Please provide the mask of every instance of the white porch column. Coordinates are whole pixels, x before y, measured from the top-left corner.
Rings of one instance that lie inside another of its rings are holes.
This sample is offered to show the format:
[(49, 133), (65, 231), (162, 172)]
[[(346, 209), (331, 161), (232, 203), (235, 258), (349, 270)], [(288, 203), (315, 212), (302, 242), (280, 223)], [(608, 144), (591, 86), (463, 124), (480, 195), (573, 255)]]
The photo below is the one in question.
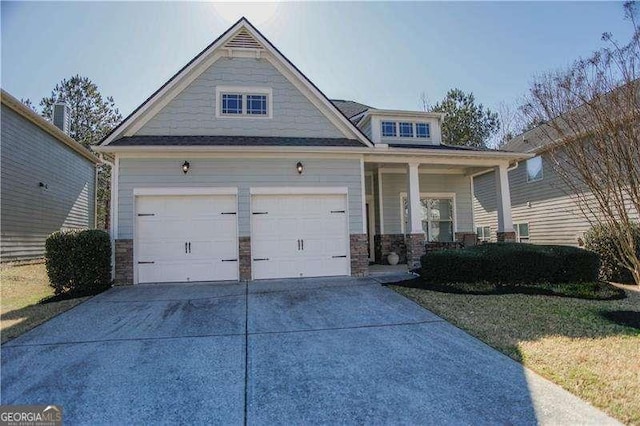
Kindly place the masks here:
[(407, 181), (408, 185), (407, 190), (408, 220), (406, 234), (423, 234), (420, 197), (419, 178), (419, 163), (409, 163), (407, 166), (408, 176)]
[(422, 226), (422, 220), (421, 213), (422, 209), (420, 199), (419, 176), (419, 163), (416, 162), (407, 164), (407, 194), (408, 214), (407, 227), (405, 235), (405, 243), (407, 255), (407, 263), (410, 268), (415, 268), (420, 266), (420, 257), (426, 253), (425, 242), (425, 235)]
[(515, 235), (512, 217), (510, 193), (508, 175), (508, 166), (504, 164), (494, 168), (495, 173), (496, 189), (497, 213), (498, 218), (497, 241), (515, 241)]

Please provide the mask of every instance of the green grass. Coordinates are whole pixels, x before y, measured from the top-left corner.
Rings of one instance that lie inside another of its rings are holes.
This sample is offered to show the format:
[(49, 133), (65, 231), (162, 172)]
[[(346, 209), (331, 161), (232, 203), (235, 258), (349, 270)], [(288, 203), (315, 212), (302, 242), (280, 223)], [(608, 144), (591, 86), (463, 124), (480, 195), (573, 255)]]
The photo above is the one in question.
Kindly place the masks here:
[(53, 290), (49, 285), (49, 281), (46, 273), (45, 264), (38, 264), (19, 266), (3, 266), (0, 270), (0, 330), (2, 343), (14, 338), (55, 316), (77, 305), (87, 299), (87, 297), (78, 298), (42, 303), (38, 303), (45, 298), (52, 298)]
[(606, 301), (522, 294), (484, 295), (454, 294), (432, 291), (424, 289), (390, 286), (396, 291), (406, 296), (540, 374), (627, 424), (640, 425), (640, 330), (607, 319), (607, 313), (623, 311), (640, 316), (640, 292), (627, 290), (627, 299)]

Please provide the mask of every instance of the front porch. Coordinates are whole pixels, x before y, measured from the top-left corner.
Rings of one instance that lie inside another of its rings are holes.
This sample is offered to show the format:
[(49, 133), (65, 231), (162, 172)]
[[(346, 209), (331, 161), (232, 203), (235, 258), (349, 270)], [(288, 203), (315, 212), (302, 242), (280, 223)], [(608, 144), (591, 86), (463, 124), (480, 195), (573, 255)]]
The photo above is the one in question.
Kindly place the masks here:
[(388, 255), (394, 251), (399, 257), (399, 263), (410, 269), (419, 266), (420, 257), (428, 251), (446, 248), (458, 248), (477, 244), (477, 237), (474, 225), (472, 177), (475, 173), (492, 168), (496, 170), (496, 197), (498, 208), (498, 225), (497, 234), (500, 241), (516, 241), (511, 217), (510, 198), (507, 175), (509, 162), (483, 158), (421, 158), (413, 156), (402, 161), (390, 162), (387, 156), (384, 161), (365, 161), (364, 168), (367, 231), (369, 262), (379, 265), (388, 265)]

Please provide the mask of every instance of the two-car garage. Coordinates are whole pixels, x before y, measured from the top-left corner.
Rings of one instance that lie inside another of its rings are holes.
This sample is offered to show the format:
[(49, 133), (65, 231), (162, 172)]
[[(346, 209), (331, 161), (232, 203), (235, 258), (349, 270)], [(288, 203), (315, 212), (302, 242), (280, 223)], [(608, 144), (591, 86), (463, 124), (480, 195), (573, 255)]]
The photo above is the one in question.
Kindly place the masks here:
[(307, 191), (297, 188), (257, 188), (250, 191), (247, 211), (239, 209), (238, 196), (236, 188), (218, 189), (197, 188), (190, 190), (138, 190), (135, 196), (136, 225), (134, 243), (135, 282), (141, 283), (239, 280), (239, 229), (247, 228), (240, 221), (247, 221), (251, 243), (251, 279), (257, 279), (350, 275), (348, 213), (346, 191), (338, 191), (311, 189)]

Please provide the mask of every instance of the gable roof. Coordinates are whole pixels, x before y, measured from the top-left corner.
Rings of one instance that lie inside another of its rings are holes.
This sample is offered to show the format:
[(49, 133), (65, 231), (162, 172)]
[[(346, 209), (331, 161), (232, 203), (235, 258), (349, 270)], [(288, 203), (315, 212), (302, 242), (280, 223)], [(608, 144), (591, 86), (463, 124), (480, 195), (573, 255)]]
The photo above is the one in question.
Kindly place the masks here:
[(0, 102), (18, 114), (23, 118), (29, 121), (86, 159), (95, 164), (100, 163), (100, 160), (87, 149), (64, 132), (18, 100), (3, 89), (0, 89)]
[(370, 106), (353, 101), (349, 100), (344, 100), (332, 99), (331, 101), (344, 115), (350, 119), (355, 116), (370, 109), (375, 109)]
[(319, 109), (344, 133), (349, 135), (364, 145), (370, 147), (374, 146), (369, 139), (329, 99), (292, 63), (244, 17), (242, 17), (181, 69), (137, 108), (127, 117), (109, 134), (101, 141), (100, 146), (105, 146), (124, 136), (131, 136), (143, 120), (148, 120), (155, 114), (151, 110), (162, 102), (167, 103), (183, 90), (180, 85), (192, 81), (210, 66), (207, 62), (211, 60), (217, 52), (234, 50), (247, 51), (255, 50), (258, 58), (261, 51), (268, 52), (283, 69), (288, 72), (307, 89), (306, 98), (316, 100), (319, 105)]

